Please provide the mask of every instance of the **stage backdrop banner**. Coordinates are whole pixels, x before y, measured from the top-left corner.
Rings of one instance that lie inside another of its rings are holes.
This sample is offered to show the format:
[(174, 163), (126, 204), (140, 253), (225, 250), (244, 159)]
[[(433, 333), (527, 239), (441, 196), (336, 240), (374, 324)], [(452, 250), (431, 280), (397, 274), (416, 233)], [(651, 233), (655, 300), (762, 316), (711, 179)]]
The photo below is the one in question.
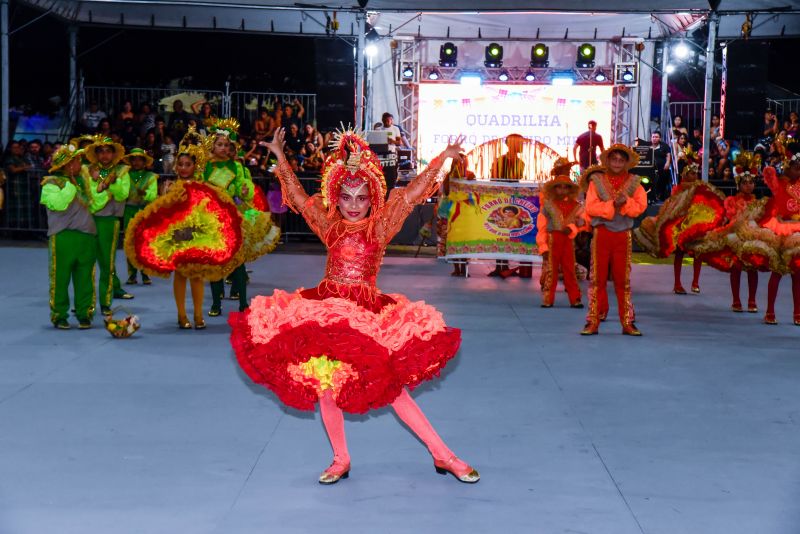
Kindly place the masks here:
[(475, 258), (504, 259), (529, 261), (538, 253), (535, 240), (537, 232), (536, 221), (540, 208), (539, 204), (538, 187), (531, 184), (452, 180), (450, 184), (449, 202), (447, 208), (448, 227), (445, 259)]
[(496, 85), (466, 86), (456, 83), (420, 83), (418, 117), (418, 158), (424, 165), (444, 149), (459, 134), (467, 136), (464, 145), (466, 151), (489, 141), (515, 133), (548, 146), (562, 155), (572, 157), (572, 148), (577, 137), (588, 129), (588, 121), (592, 119), (597, 122), (597, 131), (602, 137), (606, 147), (610, 144), (612, 109), (612, 87), (607, 85), (554, 86), (550, 85)]

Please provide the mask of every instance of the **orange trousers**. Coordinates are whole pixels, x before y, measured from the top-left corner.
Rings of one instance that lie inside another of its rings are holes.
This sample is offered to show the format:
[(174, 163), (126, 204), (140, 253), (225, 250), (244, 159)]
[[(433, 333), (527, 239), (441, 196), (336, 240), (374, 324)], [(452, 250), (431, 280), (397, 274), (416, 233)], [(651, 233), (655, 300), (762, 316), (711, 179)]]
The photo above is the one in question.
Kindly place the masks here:
[(542, 286), (543, 297), (542, 301), (543, 305), (552, 306), (554, 302), (558, 281), (559, 270), (563, 273), (564, 286), (571, 305), (580, 302), (581, 293), (576, 276), (576, 267), (574, 245), (573, 240), (566, 234), (559, 232), (553, 232), (548, 235), (548, 246), (549, 250)]
[(607, 282), (610, 267), (617, 300), (620, 322), (624, 325), (628, 325), (634, 322), (634, 309), (631, 300), (630, 278), (631, 260), (631, 234), (630, 230), (619, 232), (610, 231), (603, 224), (594, 228), (593, 238), (591, 248), (592, 257), (591, 274), (591, 281), (589, 289), (589, 307), (586, 322), (596, 326), (608, 312), (608, 305)]

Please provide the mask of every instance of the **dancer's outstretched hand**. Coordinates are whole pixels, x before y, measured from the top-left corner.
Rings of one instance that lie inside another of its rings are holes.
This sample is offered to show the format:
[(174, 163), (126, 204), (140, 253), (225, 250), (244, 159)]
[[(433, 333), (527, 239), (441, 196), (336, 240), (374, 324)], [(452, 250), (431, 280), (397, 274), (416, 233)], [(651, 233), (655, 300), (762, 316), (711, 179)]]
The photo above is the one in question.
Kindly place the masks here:
[(279, 157), (284, 154), (283, 149), (284, 146), (285, 130), (284, 128), (277, 128), (271, 142), (266, 143), (266, 147), (274, 154)]
[(463, 135), (459, 135), (453, 143), (448, 145), (445, 149), (443, 153), (445, 157), (449, 157), (454, 158), (458, 156), (462, 150), (461, 145), (467, 137)]

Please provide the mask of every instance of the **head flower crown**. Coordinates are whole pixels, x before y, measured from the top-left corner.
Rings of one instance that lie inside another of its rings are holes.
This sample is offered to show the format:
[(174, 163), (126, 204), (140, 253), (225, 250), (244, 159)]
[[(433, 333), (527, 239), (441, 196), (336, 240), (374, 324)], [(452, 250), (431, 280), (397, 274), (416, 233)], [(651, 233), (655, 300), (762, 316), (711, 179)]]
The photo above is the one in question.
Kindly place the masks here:
[(235, 142), (238, 141), (238, 133), (240, 126), (240, 124), (238, 120), (234, 118), (225, 118), (219, 119), (208, 129), (213, 135), (221, 135), (226, 137)]
[(197, 131), (194, 126), (190, 126), (180, 143), (177, 152), (177, 157), (184, 155), (188, 155), (194, 160), (196, 165), (195, 170), (196, 175), (202, 173), (205, 169), (209, 157), (210, 149), (210, 139)]
[(321, 184), (321, 192), (324, 206), (328, 209), (330, 214), (334, 213), (342, 185), (349, 187), (356, 187), (364, 183), (368, 184), (371, 203), (374, 213), (383, 206), (386, 193), (386, 185), (380, 161), (360, 132), (354, 129), (346, 128), (342, 124), (342, 129), (337, 131), (329, 146), (331, 150), (324, 163)]

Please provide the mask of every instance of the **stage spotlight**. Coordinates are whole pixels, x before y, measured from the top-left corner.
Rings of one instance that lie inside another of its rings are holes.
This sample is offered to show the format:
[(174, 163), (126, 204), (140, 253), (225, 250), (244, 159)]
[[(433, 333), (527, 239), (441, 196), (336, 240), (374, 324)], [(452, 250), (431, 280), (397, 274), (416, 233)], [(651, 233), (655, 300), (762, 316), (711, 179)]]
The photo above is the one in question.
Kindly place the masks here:
[(365, 54), (370, 57), (374, 57), (378, 54), (378, 49), (376, 45), (372, 44), (369, 44), (365, 46), (364, 51)]
[(403, 81), (409, 81), (413, 79), (414, 77), (414, 69), (411, 64), (405, 64), (401, 73), (402, 75)]
[(509, 80), (509, 72), (505, 69), (501, 69), (500, 73), (498, 75), (498, 80), (502, 81), (504, 82)]
[(633, 82), (635, 79), (634, 73), (629, 69), (625, 69), (627, 70), (624, 70), (621, 76), (622, 80), (626, 82)]
[(675, 66), (671, 64), (668, 64), (665, 68), (666, 75), (667, 74), (671, 74), (675, 72)]
[(440, 74), (438, 70), (438, 69), (433, 68), (435, 69), (430, 70), (428, 74), (428, 79), (434, 81), (440, 79)]
[(685, 42), (681, 41), (673, 49), (673, 53), (677, 58), (682, 59), (686, 58), (689, 54), (690, 51), (688, 47)]
[(549, 66), (549, 50), (548, 46), (542, 43), (536, 43), (531, 50), (531, 57), (530, 66), (536, 68), (545, 68)]
[(485, 60), (484, 65), (488, 68), (500, 68), (503, 64), (503, 47), (497, 43), (490, 43), (485, 49)]
[(464, 86), (478, 86), (482, 85), (482, 78), (480, 74), (474, 73), (463, 73), (460, 78), (460, 84)]
[(525, 75), (525, 80), (529, 82), (531, 82), (535, 81), (536, 77), (535, 73), (531, 70), (528, 70)]
[(642, 176), (640, 182), (640, 183), (644, 185), (647, 185), (651, 182), (650, 181), (649, 177), (646, 176)]
[(579, 68), (593, 68), (595, 65), (595, 55), (596, 51), (595, 46), (588, 43), (583, 43), (578, 47), (576, 65)]
[(574, 84), (574, 74), (570, 72), (563, 72), (561, 73), (555, 73), (551, 78), (551, 85), (558, 86), (570, 86)]
[(604, 82), (608, 79), (606, 75), (602, 70), (598, 70), (594, 75), (594, 80), (597, 82)]
[(458, 48), (451, 42), (447, 42), (440, 46), (440, 52), (439, 65), (443, 67), (457, 67), (457, 54)]

